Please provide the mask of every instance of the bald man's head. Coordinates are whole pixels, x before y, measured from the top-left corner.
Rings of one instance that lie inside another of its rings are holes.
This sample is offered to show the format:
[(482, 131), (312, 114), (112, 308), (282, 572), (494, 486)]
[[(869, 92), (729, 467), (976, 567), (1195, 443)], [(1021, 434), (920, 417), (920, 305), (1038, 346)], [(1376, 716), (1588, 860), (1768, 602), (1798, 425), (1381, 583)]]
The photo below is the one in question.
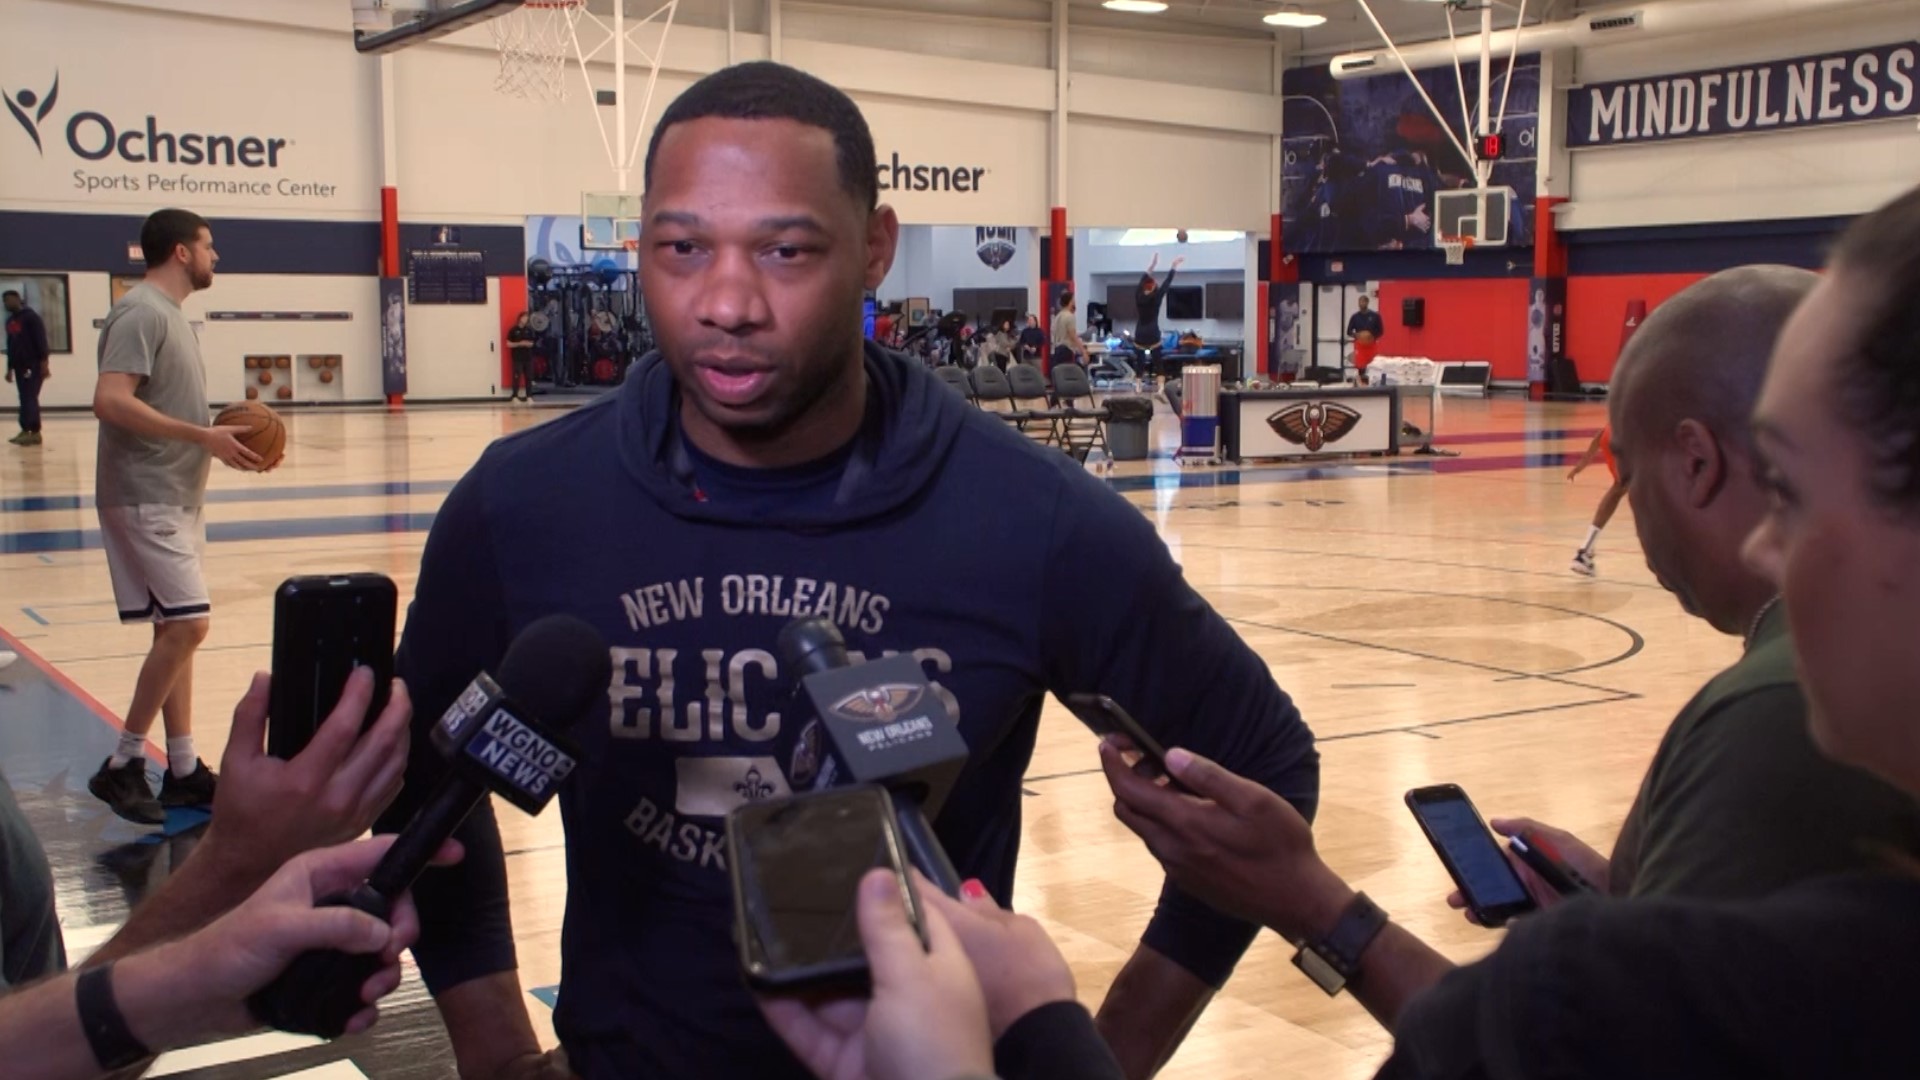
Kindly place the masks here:
[(1610, 418), (1616, 443), (1632, 445), (1673, 432), (1683, 419), (1697, 419), (1720, 439), (1746, 454), (1751, 450), (1749, 426), (1776, 339), (1789, 316), (1820, 279), (1814, 272), (1786, 266), (1763, 265), (1737, 268), (1712, 275), (1664, 302), (1647, 318), (1619, 359), (1610, 387)]
[(1791, 314), (1819, 280), (1812, 272), (1781, 266), (1755, 266), (1717, 273), (1664, 302), (1647, 318), (1621, 357), (1610, 388), (1611, 438), (1643, 551), (1655, 576), (1690, 611), (1727, 633), (1741, 633), (1772, 593), (1771, 586), (1747, 569), (1738, 555), (1742, 542), (1763, 516), (1767, 500), (1754, 475), (1749, 424), (1776, 339)]

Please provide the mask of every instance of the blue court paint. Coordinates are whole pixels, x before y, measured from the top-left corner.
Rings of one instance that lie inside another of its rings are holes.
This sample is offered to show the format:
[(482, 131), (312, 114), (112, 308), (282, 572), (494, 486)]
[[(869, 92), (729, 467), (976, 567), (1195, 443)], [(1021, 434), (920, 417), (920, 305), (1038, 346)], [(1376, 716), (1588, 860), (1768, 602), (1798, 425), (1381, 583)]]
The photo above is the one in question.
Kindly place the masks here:
[(529, 991), (529, 995), (545, 1004), (550, 1010), (557, 1008), (557, 1002), (559, 987), (555, 985), (535, 988)]
[(51, 625), (49, 621), (36, 612), (33, 608), (27, 608), (23, 607), (21, 610), (25, 615), (41, 626), (47, 626)]
[[(1474, 458), (1441, 458), (1410, 456), (1325, 465), (1252, 467), (1199, 471), (1172, 470), (1144, 476), (1109, 478), (1108, 484), (1118, 492), (1201, 489), (1346, 479), (1373, 479), (1429, 473), (1451, 474), (1552, 467), (1569, 464), (1579, 456), (1570, 452)], [(429, 529), (436, 514), (430, 512), (400, 512), (385, 514), (208, 523), (208, 542), (291, 539), (419, 532)], [(0, 534), (0, 554), (96, 550), (102, 546), (97, 528)], [(283, 495), (279, 498), (331, 498), (343, 493), (368, 495), (421, 493), (452, 488), (452, 481), (423, 482), (278, 489), (283, 492), (329, 492), (323, 495)], [(272, 497), (265, 492), (224, 493)]]
[[(416, 494), (444, 494), (454, 487), (456, 480), (413, 481), (220, 490), (208, 491), (206, 498), (209, 504), (317, 500), (335, 498), (396, 496)], [(93, 508), (95, 504), (91, 495), (61, 495), (0, 499), (0, 512), (35, 512), (86, 509)]]

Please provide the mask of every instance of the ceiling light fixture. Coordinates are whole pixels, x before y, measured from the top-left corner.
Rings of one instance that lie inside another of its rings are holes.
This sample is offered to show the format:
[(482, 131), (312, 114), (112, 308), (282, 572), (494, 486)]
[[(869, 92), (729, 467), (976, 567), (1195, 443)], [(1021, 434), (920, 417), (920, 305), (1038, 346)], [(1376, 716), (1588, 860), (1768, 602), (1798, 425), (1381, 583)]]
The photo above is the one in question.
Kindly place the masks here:
[(1161, 0), (1103, 0), (1102, 6), (1108, 9), (1123, 12), (1147, 14), (1165, 12), (1169, 5)]
[(1323, 26), (1328, 20), (1324, 14), (1302, 12), (1295, 7), (1264, 16), (1262, 21), (1269, 25), (1286, 28), (1305, 29)]

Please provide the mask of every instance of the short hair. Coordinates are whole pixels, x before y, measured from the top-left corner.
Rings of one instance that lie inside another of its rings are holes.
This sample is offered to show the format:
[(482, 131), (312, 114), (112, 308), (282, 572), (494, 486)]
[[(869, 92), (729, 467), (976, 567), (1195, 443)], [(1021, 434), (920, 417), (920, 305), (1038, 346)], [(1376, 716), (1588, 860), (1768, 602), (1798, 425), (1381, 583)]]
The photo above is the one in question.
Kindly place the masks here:
[(22, 295), (17, 290), (9, 289), (0, 293), (0, 299), (10, 298), (19, 299), (23, 299)]
[(146, 219), (141, 229), (141, 246), (147, 268), (151, 270), (163, 265), (171, 259), (177, 245), (194, 243), (201, 229), (210, 229), (208, 222), (198, 214), (183, 209), (164, 209), (155, 212)]
[(1872, 464), (1868, 479), (1872, 490), (1884, 503), (1906, 514), (1920, 514), (1920, 306), (1914, 299), (1920, 292), (1920, 188), (1914, 188), (1880, 209), (1857, 220), (1836, 244), (1831, 262), (1834, 269), (1873, 283), (1873, 305), (1860, 325), (1857, 339), (1837, 376), (1839, 410), (1867, 439)]
[(1813, 272), (1783, 265), (1753, 265), (1717, 272), (1654, 307), (1618, 358), (1609, 395), (1614, 437), (1630, 445), (1675, 429), (1685, 419), (1700, 421), (1719, 440), (1751, 461), (1754, 447), (1750, 423), (1778, 337), (1791, 315), (1820, 280)]
[(878, 206), (877, 159), (871, 132), (857, 106), (846, 94), (822, 80), (790, 67), (765, 60), (726, 67), (697, 81), (666, 108), (652, 134), (643, 167), (643, 182), (650, 188), (661, 138), (675, 124), (706, 118), (757, 120), (787, 119), (826, 131), (833, 136), (842, 186), (866, 212)]

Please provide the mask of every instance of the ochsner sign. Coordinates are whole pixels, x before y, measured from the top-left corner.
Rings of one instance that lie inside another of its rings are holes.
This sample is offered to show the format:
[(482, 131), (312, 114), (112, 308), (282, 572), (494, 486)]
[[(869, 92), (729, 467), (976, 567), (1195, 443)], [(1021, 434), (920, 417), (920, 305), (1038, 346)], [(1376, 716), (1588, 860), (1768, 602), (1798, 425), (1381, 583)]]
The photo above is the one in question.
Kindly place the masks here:
[(71, 171), (70, 189), (85, 195), (144, 192), (228, 196), (269, 201), (281, 198), (336, 198), (340, 186), (297, 175), (296, 141), (274, 133), (235, 132), (149, 113), (137, 116), (85, 108), (67, 109), (62, 101), (60, 77), (56, 70), (45, 89), (5, 87), (5, 104), (18, 131), (7, 134), (21, 150), (27, 142), (43, 159), (69, 155), (79, 163)]

